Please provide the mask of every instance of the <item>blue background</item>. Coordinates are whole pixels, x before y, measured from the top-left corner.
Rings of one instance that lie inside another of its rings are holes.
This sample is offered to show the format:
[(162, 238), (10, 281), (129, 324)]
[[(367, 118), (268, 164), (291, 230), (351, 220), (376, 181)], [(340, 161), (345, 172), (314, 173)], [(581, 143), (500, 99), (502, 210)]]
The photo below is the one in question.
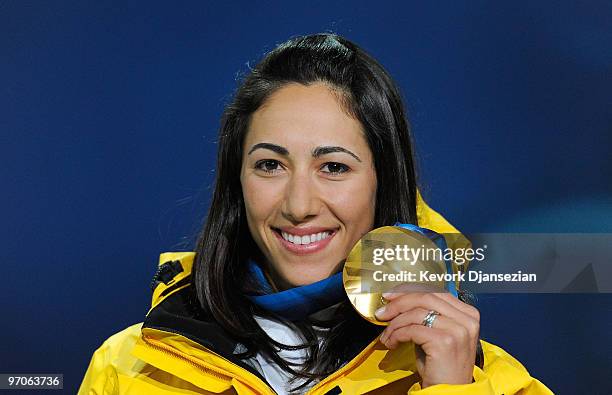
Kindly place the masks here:
[[(159, 251), (189, 249), (207, 207), (214, 170), (218, 119), (236, 84), (236, 77), (265, 52), (292, 35), (331, 30), (346, 36), (374, 55), (394, 76), (405, 96), (417, 144), (422, 191), (430, 203), (462, 231), (612, 231), (612, 77), (612, 3), (601, 1), (579, 2), (396, 2), (255, 2), (217, 5), (201, 2), (178, 4), (148, 2), (126, 4), (86, 1), (56, 2), (4, 1), (0, 3), (0, 181), (2, 296), (2, 338), (0, 342), (0, 372), (63, 372), (67, 394), (76, 391), (94, 349), (109, 335), (144, 318), (149, 302), (149, 282), (155, 270)], [(557, 393), (610, 393), (612, 298), (608, 295), (481, 295), (479, 304), (482, 314), (482, 336), (513, 354), (537, 377)]]

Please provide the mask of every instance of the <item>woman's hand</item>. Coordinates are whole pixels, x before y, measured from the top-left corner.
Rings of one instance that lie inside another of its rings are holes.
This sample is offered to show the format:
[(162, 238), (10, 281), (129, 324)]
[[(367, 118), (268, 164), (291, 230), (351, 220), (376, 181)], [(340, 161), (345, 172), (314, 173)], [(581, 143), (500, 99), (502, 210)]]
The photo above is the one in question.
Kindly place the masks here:
[[(375, 313), (378, 320), (391, 322), (381, 335), (380, 341), (390, 349), (396, 348), (399, 343), (411, 341), (416, 344), (417, 360), (417, 368), (422, 380), (422, 388), (437, 384), (464, 384), (471, 383), (479, 332), (479, 313), (477, 309), (460, 301), (448, 293), (409, 293), (398, 288), (392, 292), (383, 295), (390, 302)], [(423, 321), (431, 310), (439, 313), (431, 327), (423, 326)]]

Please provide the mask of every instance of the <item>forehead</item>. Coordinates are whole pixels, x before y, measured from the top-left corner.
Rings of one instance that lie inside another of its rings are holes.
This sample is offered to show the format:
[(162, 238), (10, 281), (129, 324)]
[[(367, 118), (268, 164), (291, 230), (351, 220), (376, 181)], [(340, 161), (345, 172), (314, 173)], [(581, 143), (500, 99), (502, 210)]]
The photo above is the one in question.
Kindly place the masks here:
[(310, 146), (334, 144), (351, 145), (355, 148), (363, 145), (367, 146), (361, 123), (347, 112), (340, 101), (339, 93), (331, 89), (327, 84), (317, 83), (308, 86), (292, 83), (281, 88), (271, 95), (266, 101), (252, 116), (245, 142), (249, 144), (260, 142), (265, 140), (286, 145), (305, 145)]

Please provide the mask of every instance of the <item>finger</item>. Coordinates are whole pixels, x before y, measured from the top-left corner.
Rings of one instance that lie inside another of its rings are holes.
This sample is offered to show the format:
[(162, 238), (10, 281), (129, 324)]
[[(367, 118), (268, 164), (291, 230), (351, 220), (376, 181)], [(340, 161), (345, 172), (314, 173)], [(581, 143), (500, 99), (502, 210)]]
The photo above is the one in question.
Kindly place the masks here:
[(400, 314), (394, 318), (390, 321), (388, 326), (383, 331), (380, 336), (380, 341), (385, 343), (390, 334), (395, 330), (400, 327), (418, 323), (419, 316), (421, 319), (421, 323), (430, 311), (420, 307), (418, 307), (413, 309), (406, 312)]
[(463, 302), (448, 292), (440, 292), (440, 290), (431, 286), (424, 284), (408, 283), (404, 283), (392, 288), (392, 289), (382, 294), (384, 298), (390, 301), (404, 294), (411, 293), (424, 293), (422, 292), (432, 293), (448, 302), (456, 308), (471, 316), (473, 318), (478, 320), (480, 319), (480, 315), (478, 311), (475, 307)]
[(434, 295), (444, 300), (451, 305), (466, 314), (475, 319), (479, 321), (480, 319), (480, 315), (479, 311), (475, 307), (463, 302), (452, 295), (448, 293), (435, 293)]
[(471, 316), (456, 308), (444, 299), (431, 293), (423, 294), (406, 294), (395, 299), (382, 308), (378, 310), (375, 314), (378, 319), (382, 321), (388, 321), (392, 320), (401, 313), (417, 308), (425, 309), (428, 311), (434, 310), (443, 316), (448, 317), (455, 321), (462, 327), (467, 329), (471, 337), (477, 337), (479, 332), (480, 327), (479, 320), (475, 319)]
[(411, 341), (420, 346), (427, 355), (432, 356), (437, 356), (448, 355), (449, 352), (455, 352), (460, 349), (465, 349), (465, 332), (459, 333), (455, 331), (451, 331), (438, 328), (431, 328), (421, 325), (412, 324), (397, 329), (389, 336), (384, 344), (388, 349), (395, 349), (399, 344)]
[[(403, 313), (393, 319), (381, 334), (380, 341), (385, 343), (392, 334), (395, 331), (403, 327), (411, 325), (423, 325), (423, 321), (430, 311), (421, 308), (417, 308)], [(466, 328), (463, 327), (455, 321), (450, 318), (445, 316), (437, 315), (433, 321), (431, 328), (439, 329), (457, 332), (465, 332), (465, 335), (469, 335)]]
[(467, 328), (469, 332), (472, 337), (477, 337), (479, 333), (480, 329), (480, 312), (476, 308), (461, 301), (449, 294), (436, 293), (435, 296), (444, 300), (459, 311), (466, 315), (462, 318), (457, 316), (456, 318), (463, 326)]
[(382, 321), (387, 321), (406, 311), (419, 307), (429, 310), (434, 310), (441, 314), (452, 318), (460, 322), (467, 322), (467, 320), (473, 320), (469, 316), (456, 308), (445, 300), (430, 293), (408, 293), (396, 298), (375, 312), (376, 318)]
[(391, 333), (384, 343), (387, 348), (391, 349), (395, 349), (399, 344), (411, 341), (422, 347), (426, 354), (430, 354), (432, 349), (436, 347), (436, 342), (446, 345), (455, 342), (451, 338), (447, 331), (435, 328), (429, 328), (422, 325), (414, 325), (414, 324), (399, 328)]

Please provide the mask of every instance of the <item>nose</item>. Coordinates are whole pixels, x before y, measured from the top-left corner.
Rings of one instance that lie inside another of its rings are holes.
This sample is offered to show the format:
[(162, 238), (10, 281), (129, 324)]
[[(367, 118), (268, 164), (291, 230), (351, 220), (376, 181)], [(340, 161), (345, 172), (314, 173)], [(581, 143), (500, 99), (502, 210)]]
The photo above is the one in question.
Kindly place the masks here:
[(322, 201), (316, 183), (308, 172), (304, 172), (294, 173), (289, 180), (286, 186), (285, 196), (282, 207), (282, 214), (293, 223), (298, 223), (306, 221), (319, 214), (322, 206)]

